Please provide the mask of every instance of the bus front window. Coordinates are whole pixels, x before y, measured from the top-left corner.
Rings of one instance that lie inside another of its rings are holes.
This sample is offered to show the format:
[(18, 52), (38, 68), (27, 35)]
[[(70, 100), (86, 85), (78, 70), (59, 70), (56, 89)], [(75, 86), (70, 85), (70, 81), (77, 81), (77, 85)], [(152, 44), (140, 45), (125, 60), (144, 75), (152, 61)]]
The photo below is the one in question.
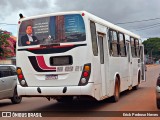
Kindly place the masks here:
[(18, 45), (21, 46), (39, 45), (42, 44), (52, 44), (57, 43), (72, 42), (85, 41), (86, 39), (85, 27), (83, 19), (81, 15), (77, 14), (72, 14), (74, 15), (69, 15), (55, 16), (45, 17), (34, 19), (23, 21), (20, 26), (19, 33)]

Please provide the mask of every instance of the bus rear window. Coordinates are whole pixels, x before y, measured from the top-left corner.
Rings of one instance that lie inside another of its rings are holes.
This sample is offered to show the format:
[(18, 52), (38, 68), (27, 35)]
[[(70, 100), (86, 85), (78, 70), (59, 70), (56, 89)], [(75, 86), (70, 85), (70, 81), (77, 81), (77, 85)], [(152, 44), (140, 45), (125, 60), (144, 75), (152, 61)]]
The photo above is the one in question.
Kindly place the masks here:
[(75, 15), (71, 15), (53, 16), (40, 18), (23, 21), (20, 26), (19, 33), (18, 45), (21, 46), (37, 45), (42, 44), (52, 44), (56, 43), (73, 42), (86, 41), (85, 27), (84, 22), (82, 16), (78, 14), (73, 14)]

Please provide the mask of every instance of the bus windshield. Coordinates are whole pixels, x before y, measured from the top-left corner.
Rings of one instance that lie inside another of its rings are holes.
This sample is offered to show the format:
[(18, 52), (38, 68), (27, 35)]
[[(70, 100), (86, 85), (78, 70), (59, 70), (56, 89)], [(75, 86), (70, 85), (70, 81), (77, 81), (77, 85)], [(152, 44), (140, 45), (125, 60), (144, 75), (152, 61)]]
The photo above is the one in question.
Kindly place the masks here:
[(86, 40), (85, 27), (83, 19), (81, 15), (77, 14), (73, 14), (71, 15), (67, 15), (55, 16), (45, 17), (23, 21), (22, 22), (20, 26), (19, 32), (19, 36), (18, 45), (21, 46), (39, 45), (44, 44), (54, 44), (68, 42), (75, 42), (84, 41)]

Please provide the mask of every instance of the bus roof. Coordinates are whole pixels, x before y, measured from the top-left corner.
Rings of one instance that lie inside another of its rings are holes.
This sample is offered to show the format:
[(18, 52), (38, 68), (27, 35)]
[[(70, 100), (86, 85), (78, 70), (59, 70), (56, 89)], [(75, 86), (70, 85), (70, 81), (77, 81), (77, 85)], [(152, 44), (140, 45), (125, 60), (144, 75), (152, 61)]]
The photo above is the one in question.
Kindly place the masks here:
[(140, 36), (133, 33), (125, 29), (114, 24), (107, 21), (92, 14), (88, 12), (84, 11), (70, 11), (66, 12), (59, 12), (47, 14), (33, 16), (25, 18), (20, 19), (20, 21), (24, 21), (26, 20), (39, 18), (43, 17), (54, 16), (60, 15), (73, 14), (80, 14), (84, 13), (86, 17), (87, 16), (90, 20), (93, 20), (95, 22), (110, 28), (115, 30), (126, 34), (130, 36), (134, 37), (138, 39), (140, 39)]
[(92, 20), (98, 23), (110, 28), (115, 30), (126, 34), (130, 36), (134, 37), (138, 39), (140, 39), (140, 36), (133, 33), (125, 29), (114, 24), (109, 22), (94, 15), (90, 13), (88, 13), (86, 12), (91, 20)]

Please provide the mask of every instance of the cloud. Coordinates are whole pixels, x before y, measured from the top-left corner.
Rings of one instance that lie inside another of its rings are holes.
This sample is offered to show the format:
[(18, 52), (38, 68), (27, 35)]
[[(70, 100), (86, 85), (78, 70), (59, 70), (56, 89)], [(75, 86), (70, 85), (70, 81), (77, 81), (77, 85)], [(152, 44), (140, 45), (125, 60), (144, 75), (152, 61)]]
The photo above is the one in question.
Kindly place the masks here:
[(55, 8), (54, 4), (54, 0), (0, 0), (0, 10), (1, 8), (0, 17), (0, 29), (6, 30), (12, 32), (15, 36), (17, 33), (18, 26), (16, 25), (9, 25), (3, 24), (1, 23), (17, 24), (19, 19), (19, 13), (21, 13), (26, 17), (35, 15), (39, 14), (43, 14), (51, 12), (51, 9), (53, 12)]
[[(87, 0), (89, 1), (83, 0), (69, 0), (68, 2), (64, 2), (64, 0), (58, 0), (54, 3), (60, 8), (60, 11), (80, 10), (85, 10), (94, 14), (95, 15), (100, 17), (104, 19), (113, 23), (126, 22), (130, 21), (134, 21), (146, 19), (155, 18), (160, 17), (160, 9), (159, 4), (160, 6), (160, 1), (156, 0), (149, 1), (143, 0), (100, 0)], [(157, 23), (159, 21), (151, 21), (149, 22), (144, 22), (131, 24), (127, 24), (119, 25), (122, 27), (128, 29), (137, 33), (138, 34), (142, 35), (143, 37), (148, 36), (155, 36), (160, 35), (157, 31), (159, 31), (160, 27), (154, 30), (153, 29), (140, 31), (134, 31), (138, 28), (153, 24)], [(147, 32), (153, 30), (155, 32)]]
[(0, 17), (1, 15), (0, 19), (1, 21), (6, 20), (6, 18), (13, 14), (18, 16), (19, 13), (17, 12), (21, 12), (25, 14), (26, 15), (35, 15), (39, 13), (39, 14), (43, 14), (49, 11), (50, 11), (51, 8), (54, 7), (54, 1), (52, 0), (1, 0), (0, 3), (0, 7), (2, 11), (3, 9), (3, 12), (0, 12)]
[[(11, 23), (17, 23), (17, 22), (19, 18), (18, 14), (21, 13), (26, 17), (41, 14), (57, 12), (62, 11), (70, 11), (81, 10), (85, 10), (108, 21), (114, 23), (133, 21), (141, 20), (146, 19), (156, 18), (160, 17), (160, 9), (159, 4), (160, 6), (160, 1), (158, 0), (152, 0), (148, 1), (144, 0), (0, 0), (0, 7), (2, 12), (0, 12), (0, 23), (4, 22)], [(160, 30), (160, 25), (155, 28), (145, 30), (137, 31), (135, 31), (139, 28), (145, 27), (153, 24), (160, 23), (160, 20), (156, 20), (152, 21), (146, 22), (127, 24), (122, 24), (118, 26), (120, 26), (136, 33), (143, 37), (154, 36), (160, 36), (159, 32)]]

